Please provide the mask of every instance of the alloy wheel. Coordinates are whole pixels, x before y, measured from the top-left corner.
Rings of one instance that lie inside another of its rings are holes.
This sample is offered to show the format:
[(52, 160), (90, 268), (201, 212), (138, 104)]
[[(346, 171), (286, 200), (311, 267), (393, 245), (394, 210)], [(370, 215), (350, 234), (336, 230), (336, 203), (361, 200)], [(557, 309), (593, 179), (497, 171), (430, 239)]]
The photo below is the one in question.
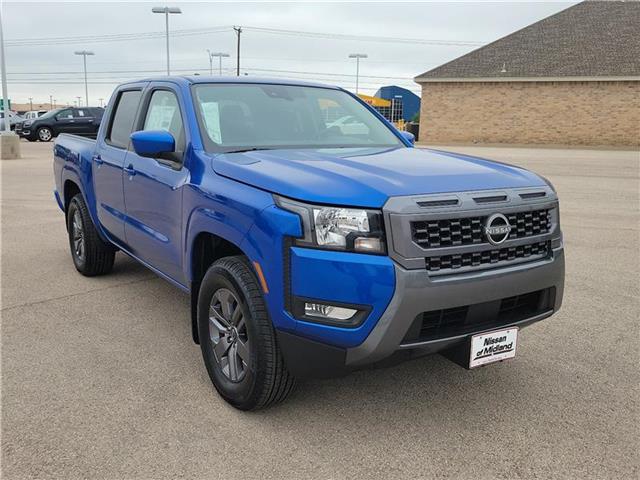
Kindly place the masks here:
[(79, 210), (76, 210), (73, 215), (72, 230), (73, 249), (76, 256), (80, 261), (84, 261), (85, 251), (85, 246), (84, 231), (82, 221)]
[(215, 358), (225, 376), (233, 382), (240, 382), (245, 376), (250, 366), (250, 347), (246, 322), (241, 305), (234, 293), (225, 288), (221, 288), (214, 293), (210, 304), (209, 315), (209, 332)]

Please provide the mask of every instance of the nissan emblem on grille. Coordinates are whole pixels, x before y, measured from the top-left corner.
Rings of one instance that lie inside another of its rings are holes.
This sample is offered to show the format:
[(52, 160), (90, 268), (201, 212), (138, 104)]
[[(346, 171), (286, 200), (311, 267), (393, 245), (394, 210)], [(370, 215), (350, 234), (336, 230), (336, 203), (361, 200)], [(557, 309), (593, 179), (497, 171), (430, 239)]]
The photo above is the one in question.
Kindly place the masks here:
[(512, 228), (507, 218), (503, 214), (497, 213), (488, 217), (484, 227), (485, 234), (489, 242), (494, 245), (502, 244), (508, 238)]

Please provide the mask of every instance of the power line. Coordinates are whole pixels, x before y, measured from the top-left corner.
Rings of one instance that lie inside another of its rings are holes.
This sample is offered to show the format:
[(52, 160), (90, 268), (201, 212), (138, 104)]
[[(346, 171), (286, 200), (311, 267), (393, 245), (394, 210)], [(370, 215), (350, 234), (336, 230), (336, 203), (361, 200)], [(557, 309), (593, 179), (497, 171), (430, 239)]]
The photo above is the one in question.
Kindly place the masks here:
[[(344, 40), (389, 43), (432, 45), (467, 46), (480, 46), (487, 42), (449, 40), (441, 39), (424, 39), (380, 36), (330, 33), (304, 31), (259, 27), (242, 27), (246, 30), (261, 33), (286, 36), (317, 38), (332, 40)], [(166, 32), (155, 31), (151, 32), (142, 32), (99, 35), (48, 37), (15, 39), (6, 41), (4, 46), (13, 47), (72, 44), (77, 43), (103, 43), (161, 38), (165, 36)], [(171, 32), (170, 37), (196, 36), (215, 33), (232, 32), (233, 26), (218, 26), (214, 27), (176, 30)]]
[(417, 44), (440, 45), (471, 46), (480, 46), (487, 42), (428, 39), (421, 39), (393, 37), (362, 35), (327, 33), (303, 31), (258, 27), (243, 27), (248, 31), (252, 31), (270, 34), (292, 36), (303, 36), (317, 38), (336, 40), (348, 40), (393, 43), (410, 43)]
[[(116, 34), (82, 36), (48, 37), (44, 38), (22, 39), (9, 40), (5, 42), (5, 46), (10, 47), (38, 46), (45, 45), (59, 45), (81, 43), (104, 43), (162, 38), (166, 37), (166, 32), (143, 32)], [(193, 36), (227, 32), (232, 28), (228, 26), (219, 26), (206, 28), (176, 30), (171, 32), (170, 37), (176, 37)]]

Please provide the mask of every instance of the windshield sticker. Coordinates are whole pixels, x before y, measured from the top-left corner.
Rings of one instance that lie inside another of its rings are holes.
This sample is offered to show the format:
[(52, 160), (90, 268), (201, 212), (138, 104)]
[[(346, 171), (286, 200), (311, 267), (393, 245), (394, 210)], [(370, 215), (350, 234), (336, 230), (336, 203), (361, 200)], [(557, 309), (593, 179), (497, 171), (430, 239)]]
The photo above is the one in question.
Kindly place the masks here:
[(218, 144), (222, 143), (220, 124), (219, 106), (217, 102), (207, 102), (201, 104), (203, 118), (207, 132), (212, 141)]

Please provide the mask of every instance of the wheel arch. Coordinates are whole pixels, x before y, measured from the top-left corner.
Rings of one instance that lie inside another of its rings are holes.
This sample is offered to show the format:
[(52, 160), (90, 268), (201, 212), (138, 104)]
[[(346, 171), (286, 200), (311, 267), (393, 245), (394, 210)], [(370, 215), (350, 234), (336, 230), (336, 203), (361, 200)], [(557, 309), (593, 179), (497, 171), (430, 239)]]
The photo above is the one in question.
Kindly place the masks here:
[(248, 258), (247, 254), (242, 250), (238, 243), (208, 231), (201, 231), (194, 236), (188, 256), (191, 291), (191, 312), (192, 336), (195, 343), (199, 343), (197, 316), (198, 294), (202, 279), (211, 265), (220, 258), (236, 255), (241, 255)]
[(75, 195), (80, 194), (84, 196), (80, 187), (79, 183), (71, 179), (67, 178), (64, 182), (63, 187), (63, 202), (65, 217), (66, 217), (68, 210), (69, 204), (71, 200)]

